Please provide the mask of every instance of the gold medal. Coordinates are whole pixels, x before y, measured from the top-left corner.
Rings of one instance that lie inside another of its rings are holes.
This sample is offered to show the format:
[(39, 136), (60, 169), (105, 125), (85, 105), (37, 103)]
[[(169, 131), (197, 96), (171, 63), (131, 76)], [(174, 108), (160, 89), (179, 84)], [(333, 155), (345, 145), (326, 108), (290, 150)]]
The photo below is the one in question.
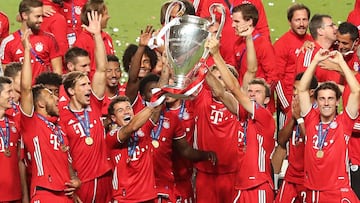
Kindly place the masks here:
[(61, 144), (61, 149), (63, 152), (67, 152), (69, 148), (69, 147), (64, 144), (62, 146)]
[(324, 156), (324, 151), (320, 150), (318, 150), (316, 154), (316, 157), (319, 158), (323, 158)]
[(10, 157), (11, 155), (10, 149), (8, 148), (6, 148), (4, 153), (6, 157)]
[(154, 148), (158, 148), (159, 146), (159, 142), (156, 140), (152, 140), (152, 146), (153, 144)]
[(92, 138), (90, 137), (86, 137), (85, 139), (85, 143), (89, 146), (91, 146), (93, 143), (94, 142)]

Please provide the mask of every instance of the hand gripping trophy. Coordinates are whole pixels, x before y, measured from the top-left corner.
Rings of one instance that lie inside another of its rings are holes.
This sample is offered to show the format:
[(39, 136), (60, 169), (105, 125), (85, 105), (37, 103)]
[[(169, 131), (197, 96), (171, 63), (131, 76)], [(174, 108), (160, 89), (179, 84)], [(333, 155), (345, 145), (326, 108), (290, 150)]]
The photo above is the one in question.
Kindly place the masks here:
[(180, 1), (174, 0), (168, 7), (165, 17), (165, 25), (158, 34), (159, 37), (165, 34), (165, 50), (170, 66), (173, 70), (174, 76), (174, 85), (167, 85), (155, 94), (167, 95), (176, 98), (186, 99), (195, 92), (204, 80), (204, 77), (207, 70), (205, 62), (209, 54), (209, 50), (204, 45), (206, 40), (211, 34), (207, 29), (216, 22), (216, 17), (214, 10), (221, 12), (221, 19), (216, 38), (219, 38), (221, 32), (225, 21), (225, 10), (223, 5), (216, 3), (212, 4), (209, 9), (211, 16), (211, 23), (206, 19), (191, 15), (185, 15), (173, 18), (170, 22), (170, 14), (176, 5), (180, 5), (179, 13), (184, 13), (185, 5)]

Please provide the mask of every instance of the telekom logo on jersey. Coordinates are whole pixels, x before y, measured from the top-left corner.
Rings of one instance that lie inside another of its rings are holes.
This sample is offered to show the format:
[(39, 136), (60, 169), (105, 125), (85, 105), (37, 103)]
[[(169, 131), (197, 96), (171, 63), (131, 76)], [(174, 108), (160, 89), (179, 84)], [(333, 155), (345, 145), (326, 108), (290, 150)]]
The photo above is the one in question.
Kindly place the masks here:
[(222, 122), (223, 120), (224, 112), (213, 109), (212, 110), (210, 115), (210, 119), (213, 124), (218, 124)]
[(55, 150), (59, 150), (60, 143), (57, 136), (54, 134), (50, 134), (50, 145), (51, 143), (54, 147), (52, 148)]

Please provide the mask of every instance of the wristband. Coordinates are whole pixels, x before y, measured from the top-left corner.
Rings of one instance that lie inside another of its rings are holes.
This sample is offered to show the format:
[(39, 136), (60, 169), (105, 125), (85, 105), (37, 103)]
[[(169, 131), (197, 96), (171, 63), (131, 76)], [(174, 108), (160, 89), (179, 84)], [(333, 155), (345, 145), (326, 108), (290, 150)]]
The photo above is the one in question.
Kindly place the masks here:
[(302, 124), (303, 122), (304, 124), (304, 119), (301, 117), (296, 120), (298, 125)]

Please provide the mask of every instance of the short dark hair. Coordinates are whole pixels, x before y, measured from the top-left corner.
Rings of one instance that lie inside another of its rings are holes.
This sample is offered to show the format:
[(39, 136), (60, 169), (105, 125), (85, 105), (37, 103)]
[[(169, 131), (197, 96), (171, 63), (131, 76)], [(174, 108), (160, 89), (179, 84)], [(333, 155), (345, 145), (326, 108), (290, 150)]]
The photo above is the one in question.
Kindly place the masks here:
[(158, 82), (160, 77), (156, 74), (152, 73), (148, 73), (145, 77), (141, 79), (139, 87), (139, 91), (141, 95), (144, 95), (145, 93), (145, 87), (149, 84), (147, 83), (155, 82), (157, 83)]
[(35, 84), (52, 85), (59, 87), (62, 83), (62, 79), (61, 75), (58, 74), (53, 72), (42, 72), (42, 73), (38, 75), (35, 79)]
[(119, 58), (115, 55), (107, 55), (107, 61), (110, 62), (116, 62), (120, 63)]
[(260, 85), (264, 86), (265, 90), (265, 95), (266, 97), (270, 97), (271, 95), (271, 91), (269, 86), (263, 78), (256, 78), (252, 80), (251, 80), (248, 85)]
[(84, 49), (77, 47), (73, 47), (69, 49), (68, 49), (64, 56), (64, 59), (66, 64), (70, 62), (74, 64), (76, 64), (77, 57), (89, 57), (89, 53)]
[(288, 8), (287, 14), (287, 18), (289, 22), (291, 21), (295, 12), (295, 11), (302, 10), (306, 10), (308, 19), (310, 19), (310, 17), (311, 13), (309, 8), (303, 4), (299, 3), (296, 3), (294, 4)]
[[(47, 88), (42, 84), (37, 84), (32, 87), (33, 100), (34, 104), (38, 102), (41, 96), (42, 89), (43, 90)], [(34, 105), (35, 110), (36, 110), (36, 106), (38, 105)]]
[(22, 0), (19, 5), (19, 6), (18, 10), (21, 17), (22, 18), (23, 18), (22, 15), (23, 11), (24, 12), (28, 14), (31, 10), (31, 8), (35, 8), (44, 6), (43, 5), (43, 2), (39, 0)]
[(251, 19), (252, 19), (253, 23), (254, 28), (255, 27), (258, 21), (259, 17), (258, 11), (254, 5), (249, 3), (244, 3), (246, 4), (241, 4), (234, 7), (232, 11), (232, 13), (241, 12), (244, 20), (247, 21)]
[(115, 103), (116, 104), (122, 102), (127, 102), (131, 103), (129, 98), (126, 96), (119, 96), (115, 98), (114, 98), (109, 105), (108, 110), (108, 115), (114, 115), (115, 108), (114, 110)]
[(340, 89), (339, 88), (336, 83), (328, 81), (323, 83), (317, 88), (316, 89), (314, 93), (314, 98), (317, 99), (318, 97), (318, 93), (320, 90), (324, 90), (329, 89), (334, 91), (336, 95), (336, 99), (339, 100), (342, 94)]
[(98, 14), (103, 14), (104, 12), (107, 8), (103, 0), (90, 0), (83, 6), (80, 17), (81, 21), (81, 23), (85, 25), (89, 25), (89, 23), (88, 19), (87, 14), (88, 13), (92, 11), (97, 11)]
[(10, 78), (2, 76), (0, 76), (0, 93), (3, 91), (4, 87), (3, 88), (4, 84), (11, 84), (12, 82), (12, 80)]
[(328, 18), (332, 19), (331, 16), (323, 14), (315, 14), (311, 19), (309, 25), (309, 30), (311, 35), (314, 40), (316, 40), (318, 36), (317, 32), (317, 28), (318, 29), (324, 26), (323, 24), (323, 20), (324, 18)]
[(4, 76), (12, 78), (15, 78), (18, 73), (22, 71), (22, 64), (19, 62), (13, 62), (6, 65), (6, 67), (4, 71)]
[(343, 22), (339, 25), (338, 30), (338, 32), (342, 35), (346, 34), (350, 34), (350, 37), (353, 42), (357, 39), (359, 38), (359, 34), (358, 29), (356, 26), (351, 23), (347, 22)]
[(68, 88), (74, 88), (76, 83), (80, 78), (86, 77), (88, 76), (84, 73), (79, 71), (73, 71), (64, 75), (63, 82), (62, 81), (65, 90), (67, 94), (69, 97), (71, 96), (69, 92), (68, 93)]
[[(318, 86), (318, 82), (315, 76), (312, 76), (311, 82), (310, 85), (310, 89), (315, 90)], [(295, 78), (295, 81), (300, 81), (304, 73), (305, 72), (300, 72), (302, 73), (298, 73)]]

